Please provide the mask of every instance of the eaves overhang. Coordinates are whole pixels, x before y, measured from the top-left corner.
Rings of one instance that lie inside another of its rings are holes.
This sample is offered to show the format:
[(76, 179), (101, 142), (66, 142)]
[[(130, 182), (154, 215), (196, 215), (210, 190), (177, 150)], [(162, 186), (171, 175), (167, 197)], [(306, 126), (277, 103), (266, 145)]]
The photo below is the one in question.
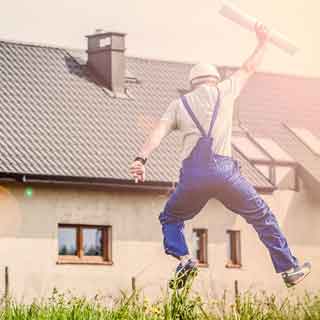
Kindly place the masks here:
[[(177, 184), (176, 182), (168, 181), (146, 181), (142, 183), (135, 183), (134, 180), (107, 178), (103, 177), (99, 178), (95, 177), (83, 177), (61, 176), (20, 173), (10, 173), (0, 172), (0, 182), (11, 183), (44, 185), (77, 187), (92, 188), (104, 188), (117, 190), (134, 191), (149, 191), (170, 192)], [(276, 186), (254, 186), (259, 193), (266, 194), (271, 194), (276, 190)]]

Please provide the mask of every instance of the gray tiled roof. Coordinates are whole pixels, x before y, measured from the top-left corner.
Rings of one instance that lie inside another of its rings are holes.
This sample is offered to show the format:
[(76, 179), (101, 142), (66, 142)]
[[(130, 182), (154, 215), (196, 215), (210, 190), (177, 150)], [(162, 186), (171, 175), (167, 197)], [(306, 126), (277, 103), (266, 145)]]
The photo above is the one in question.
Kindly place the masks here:
[(320, 183), (320, 157), (312, 153), (286, 126), (307, 128), (309, 130), (320, 139), (320, 127), (319, 123), (320, 115), (320, 79), (262, 73), (258, 73), (250, 81), (242, 93), (238, 100), (239, 110), (239, 116), (243, 124), (252, 134), (271, 138), (277, 142), (281, 147), (291, 155), (298, 164)]
[[(153, 124), (167, 107), (171, 100), (179, 96), (178, 90), (187, 88), (187, 75), (191, 65), (184, 63), (169, 62), (129, 57), (127, 59), (127, 75), (137, 78), (138, 82), (127, 81), (128, 98), (114, 98), (110, 91), (99, 85), (84, 66), (85, 56), (80, 50), (73, 56), (70, 50), (59, 48), (0, 41), (0, 174), (15, 173), (33, 175), (116, 179), (125, 181), (129, 179), (128, 166), (138, 150)], [(179, 168), (179, 156), (176, 146), (180, 143), (178, 134), (172, 133), (164, 142), (151, 158), (148, 167), (148, 180), (155, 182), (165, 182), (176, 181)], [(256, 187), (269, 188), (273, 186), (246, 159), (235, 153), (235, 157), (242, 161), (244, 174)]]

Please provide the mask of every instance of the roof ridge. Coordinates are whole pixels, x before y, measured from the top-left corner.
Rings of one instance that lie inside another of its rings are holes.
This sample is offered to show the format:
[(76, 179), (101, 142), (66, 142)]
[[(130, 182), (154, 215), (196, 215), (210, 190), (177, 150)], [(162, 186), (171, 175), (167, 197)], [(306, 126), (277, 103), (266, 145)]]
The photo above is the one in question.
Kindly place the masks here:
[(163, 58), (150, 57), (146, 56), (140, 56), (130, 55), (126, 57), (130, 58), (137, 59), (145, 61), (149, 61), (162, 62), (175, 64), (192, 65), (197, 63), (199, 63), (195, 61), (179, 60), (180, 61), (176, 60)]
[(85, 52), (85, 49), (74, 48), (65, 46), (51, 44), (45, 43), (24, 41), (12, 39), (0, 38), (0, 42), (9, 43), (15, 45), (28, 46), (46, 48), (57, 49), (64, 50), (81, 51)]
[[(10, 44), (26, 46), (40, 47), (44, 48), (61, 49), (66, 50), (77, 51), (85, 53), (87, 49), (76, 48), (65, 46), (36, 42), (31, 42), (12, 39), (0, 38), (0, 42), (10, 43)], [(187, 65), (187, 64), (191, 65), (196, 63), (198, 62), (192, 61), (185, 61), (181, 60), (181, 61), (162, 58), (149, 57), (141, 56), (129, 55), (126, 57), (130, 58), (137, 59), (145, 61), (153, 61), (170, 63), (181, 64)]]
[[(16, 40), (14, 39), (0, 38), (0, 42), (3, 42), (12, 44), (16, 45), (29, 46), (46, 48), (59, 49), (77, 51), (85, 53), (87, 49), (76, 48), (65, 46), (57, 45), (46, 43)], [(141, 56), (129, 55), (126, 57), (130, 58), (142, 60), (147, 61), (154, 61), (171, 63), (186, 64), (194, 64), (198, 62), (192, 61), (174, 60), (162, 58), (149, 57)]]
[[(84, 53), (86, 52), (86, 49), (67, 47), (69, 46), (64, 46), (45, 43), (23, 41), (19, 40), (2, 38), (0, 36), (0, 43), (2, 42), (7, 43), (24, 46), (28, 46), (44, 48), (58, 49), (61, 50), (76, 51)], [(320, 76), (304, 75), (296, 74), (282, 73), (271, 71), (265, 71), (261, 70), (256, 72), (257, 75), (261, 75), (274, 76), (284, 78), (294, 78), (304, 80), (320, 80)], [(127, 58), (140, 59), (138, 60), (170, 63), (175, 64), (190, 65), (188, 66), (199, 63), (195, 61), (179, 60), (174, 60), (163, 58), (159, 58), (143, 56), (128, 55)], [(220, 68), (224, 68), (237, 69), (241, 66), (220, 64), (215, 64)]]

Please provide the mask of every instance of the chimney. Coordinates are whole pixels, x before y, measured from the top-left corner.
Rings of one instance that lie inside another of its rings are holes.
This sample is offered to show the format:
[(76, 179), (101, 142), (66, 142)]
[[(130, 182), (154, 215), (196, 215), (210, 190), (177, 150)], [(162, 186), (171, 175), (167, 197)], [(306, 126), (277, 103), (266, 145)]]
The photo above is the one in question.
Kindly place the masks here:
[(88, 47), (87, 51), (88, 57), (88, 66), (100, 79), (107, 88), (116, 94), (123, 95), (125, 91), (125, 73), (126, 69), (125, 56), (125, 38), (126, 34), (113, 32), (103, 32), (100, 28), (92, 35), (87, 35), (88, 43)]

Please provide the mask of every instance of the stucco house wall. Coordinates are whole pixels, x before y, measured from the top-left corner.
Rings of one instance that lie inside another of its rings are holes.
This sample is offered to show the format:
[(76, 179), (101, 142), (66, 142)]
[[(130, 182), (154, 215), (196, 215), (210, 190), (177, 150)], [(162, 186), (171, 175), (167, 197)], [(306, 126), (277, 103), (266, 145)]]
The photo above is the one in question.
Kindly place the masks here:
[[(33, 186), (34, 193), (32, 197), (25, 196), (25, 186), (17, 184), (3, 184), (0, 189), (0, 213), (1, 217), (0, 236), (1, 273), (0, 278), (1, 288), (4, 288), (4, 265), (9, 267), (10, 292), (14, 297), (28, 301), (34, 298), (49, 295), (54, 286), (61, 291), (71, 290), (75, 293), (91, 296), (97, 293), (117, 296), (120, 290), (131, 290), (131, 277), (136, 277), (137, 286), (143, 289), (146, 295), (153, 297), (159, 295), (174, 271), (177, 261), (173, 258), (165, 255), (162, 248), (162, 236), (158, 216), (168, 196), (164, 193), (127, 191), (89, 190), (85, 188), (71, 187)], [(240, 217), (230, 212), (215, 200), (211, 200), (200, 214), (191, 221), (186, 223), (186, 236), (191, 245), (192, 228), (208, 228), (208, 252), (209, 268), (201, 268), (200, 274), (195, 282), (194, 290), (201, 292), (204, 296), (220, 296), (224, 290), (233, 291), (234, 280), (238, 280), (240, 290), (266, 290), (274, 292), (282, 292), (286, 290), (279, 276), (275, 274), (268, 253), (260, 242), (253, 228)], [(303, 260), (306, 258), (312, 262), (314, 270), (302, 287), (295, 290), (314, 290), (320, 288), (320, 279), (316, 276), (320, 266), (320, 235), (317, 229), (320, 223), (320, 202), (302, 184), (300, 191), (277, 191), (264, 197), (274, 211), (295, 255)], [(112, 225), (112, 255), (113, 265), (79, 265), (57, 264), (58, 256), (58, 223), (105, 225)], [(239, 269), (226, 268), (228, 245), (227, 229), (241, 230), (241, 251), (243, 267)]]

